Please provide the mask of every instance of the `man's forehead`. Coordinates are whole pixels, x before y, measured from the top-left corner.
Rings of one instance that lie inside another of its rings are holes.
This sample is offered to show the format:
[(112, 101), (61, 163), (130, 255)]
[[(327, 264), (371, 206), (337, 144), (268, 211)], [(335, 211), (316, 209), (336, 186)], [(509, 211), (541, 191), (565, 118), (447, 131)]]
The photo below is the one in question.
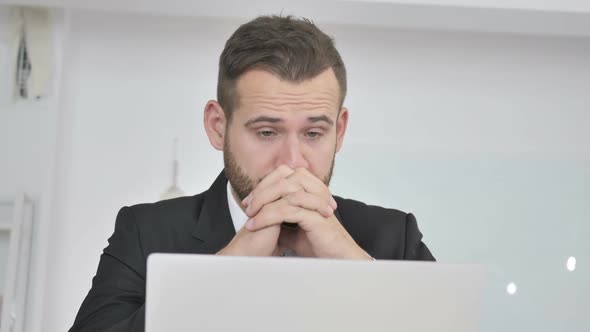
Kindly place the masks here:
[(338, 103), (340, 96), (340, 92), (338, 83), (334, 73), (331, 68), (314, 77), (300, 82), (295, 82), (284, 80), (272, 73), (261, 69), (255, 69), (247, 72), (241, 75), (236, 84), (238, 96), (242, 98), (269, 98), (273, 97), (296, 100), (298, 99), (305, 100), (306, 98), (322, 100), (323, 99), (327, 101), (332, 100)]

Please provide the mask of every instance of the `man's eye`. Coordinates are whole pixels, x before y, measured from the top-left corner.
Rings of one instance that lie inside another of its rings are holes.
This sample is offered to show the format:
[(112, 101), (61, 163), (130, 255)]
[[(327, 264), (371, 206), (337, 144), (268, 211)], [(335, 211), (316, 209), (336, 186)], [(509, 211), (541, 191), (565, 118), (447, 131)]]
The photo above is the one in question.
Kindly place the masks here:
[(259, 131), (257, 134), (262, 137), (271, 137), (276, 135), (276, 133), (272, 131)]
[(322, 136), (322, 134), (318, 132), (307, 132), (306, 135), (310, 138), (318, 138)]

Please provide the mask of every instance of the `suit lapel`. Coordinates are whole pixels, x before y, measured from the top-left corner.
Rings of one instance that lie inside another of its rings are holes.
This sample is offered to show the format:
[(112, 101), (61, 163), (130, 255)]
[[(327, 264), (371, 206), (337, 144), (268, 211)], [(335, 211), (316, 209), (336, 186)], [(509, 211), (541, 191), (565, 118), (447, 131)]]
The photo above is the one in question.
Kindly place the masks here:
[(207, 253), (215, 253), (224, 248), (236, 234), (229, 210), (227, 199), (227, 180), (223, 170), (206, 193), (198, 217), (197, 223), (191, 236), (203, 242), (205, 249)]

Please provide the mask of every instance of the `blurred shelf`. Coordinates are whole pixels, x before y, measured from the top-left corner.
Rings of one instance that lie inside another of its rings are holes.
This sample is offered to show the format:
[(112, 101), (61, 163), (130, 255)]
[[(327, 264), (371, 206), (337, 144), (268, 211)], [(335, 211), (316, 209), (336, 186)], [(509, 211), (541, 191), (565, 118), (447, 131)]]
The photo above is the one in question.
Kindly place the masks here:
[(99, 10), (118, 12), (133, 12), (159, 15), (220, 18), (244, 21), (261, 14), (280, 13), (309, 17), (320, 24), (324, 23), (392, 27), (404, 29), (420, 29), (542, 35), (569, 36), (590, 36), (590, 1), (576, 0), (548, 0), (544, 1), (528, 0), (408, 0), (404, 1), (386, 0), (251, 0), (246, 3), (241, 0), (196, 1), (190, 0), (144, 0), (140, 2), (128, 0), (0, 0), (0, 4), (36, 5), (61, 8)]

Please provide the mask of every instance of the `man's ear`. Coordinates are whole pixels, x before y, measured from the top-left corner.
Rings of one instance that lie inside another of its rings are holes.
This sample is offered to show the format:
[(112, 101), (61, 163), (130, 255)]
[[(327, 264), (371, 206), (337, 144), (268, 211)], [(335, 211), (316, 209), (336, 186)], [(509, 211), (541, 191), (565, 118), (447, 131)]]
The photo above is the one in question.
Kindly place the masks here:
[(218, 150), (223, 151), (224, 145), (225, 133), (227, 121), (225, 115), (224, 110), (218, 102), (214, 100), (209, 100), (206, 105), (204, 112), (204, 127), (210, 142), (213, 147)]
[(336, 152), (339, 152), (342, 147), (344, 138), (346, 131), (349, 117), (349, 113), (347, 108), (343, 107), (340, 111), (340, 113), (336, 123), (336, 133), (337, 137), (336, 148)]

